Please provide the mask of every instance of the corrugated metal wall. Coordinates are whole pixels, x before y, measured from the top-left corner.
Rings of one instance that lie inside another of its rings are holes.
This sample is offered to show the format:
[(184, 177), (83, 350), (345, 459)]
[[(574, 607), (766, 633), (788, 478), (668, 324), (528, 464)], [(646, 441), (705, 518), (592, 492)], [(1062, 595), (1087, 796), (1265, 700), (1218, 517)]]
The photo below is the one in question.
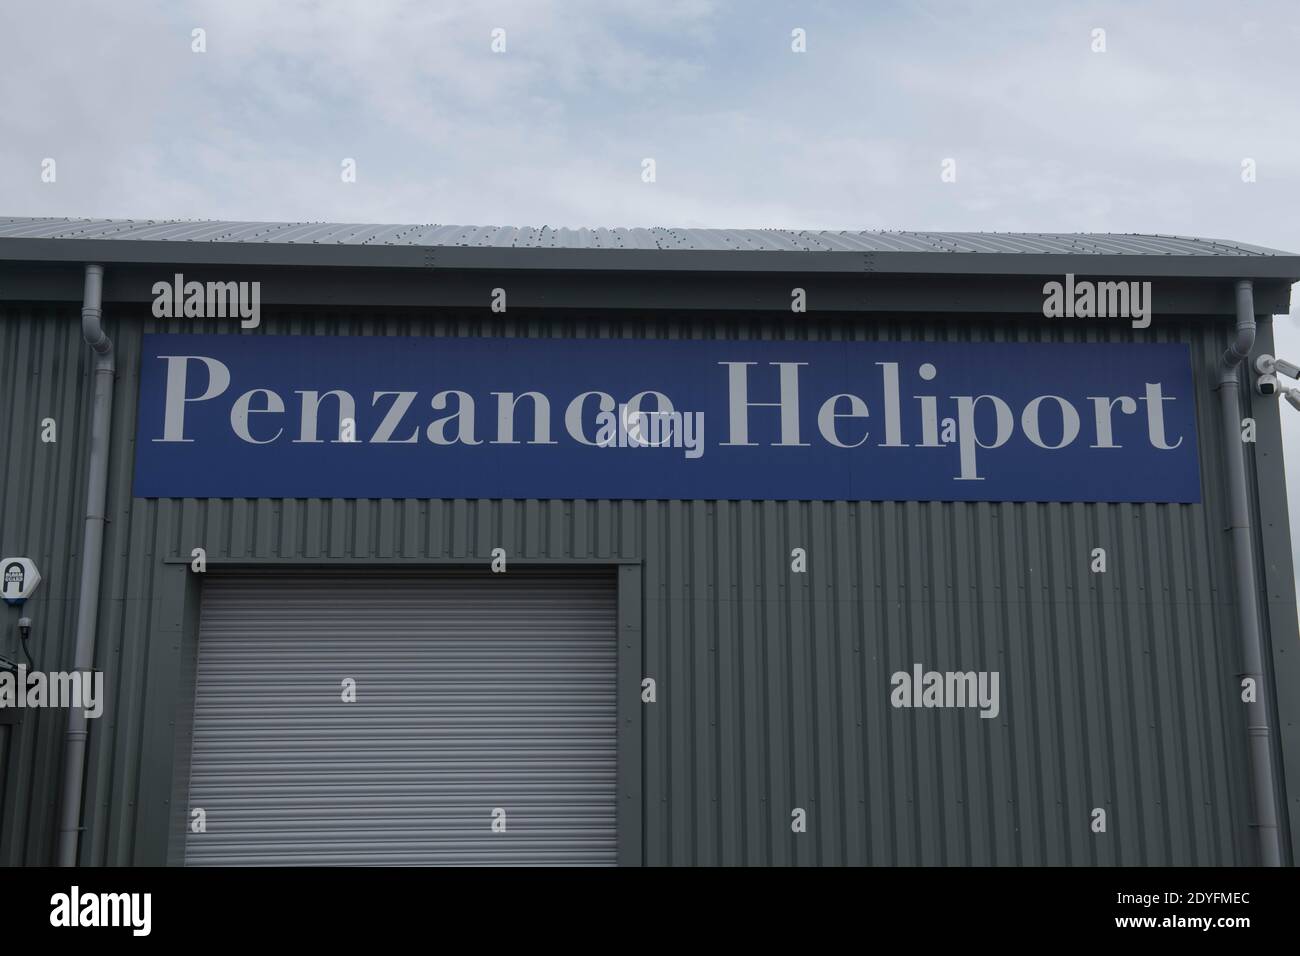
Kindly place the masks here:
[[(159, 862), (157, 818), (146, 807), (172, 716), (145, 706), (155, 682), (174, 682), (177, 634), (161, 614), (175, 580), (162, 563), (202, 544), (213, 558), (487, 559), (494, 546), (526, 559), (643, 559), (645, 673), (658, 681), (658, 700), (644, 711), (643, 853), (646, 863), (1237, 864), (1253, 862), (1243, 708), (1236, 702), (1238, 661), (1222, 510), (1221, 441), (1210, 371), (1222, 350), (1223, 323), (1152, 328), (1154, 339), (1188, 341), (1196, 370), (1204, 505), (743, 502), (166, 500), (133, 502), (129, 495), (141, 332), (232, 331), (230, 324), (153, 320), (143, 307), (106, 310), (119, 361), (98, 661), (106, 671), (111, 710), (91, 727), (85, 863)], [(30, 606), (41, 664), (70, 667), (88, 416), (86, 357), (73, 308), (7, 307), (0, 315), (0, 398), (8, 441), (0, 445), (0, 547), (34, 556), (47, 580)], [(697, 316), (517, 318), (447, 315), (273, 314), (264, 309), (263, 331), (271, 334), (494, 335), (1132, 341), (1128, 326), (1081, 327), (915, 318), (862, 325), (803, 317), (706, 321)], [(20, 728), (0, 728), (0, 864), (52, 861), (63, 714), (27, 713)], [(888, 705), (889, 675), (918, 661), (939, 670), (1000, 670), (1002, 713), (991, 721), (971, 711), (895, 710)], [(1280, 479), (1276, 418), (1260, 438)], [(1088, 825), (1094, 807), (1108, 810), (1108, 833), (1093, 835)], [(1107, 548), (1109, 573), (1089, 573), (1089, 552)], [(58, 444), (40, 444), (40, 420), (58, 420)], [(807, 549), (808, 574), (789, 572), (793, 547)], [(793, 808), (807, 810), (807, 833), (790, 832)]]

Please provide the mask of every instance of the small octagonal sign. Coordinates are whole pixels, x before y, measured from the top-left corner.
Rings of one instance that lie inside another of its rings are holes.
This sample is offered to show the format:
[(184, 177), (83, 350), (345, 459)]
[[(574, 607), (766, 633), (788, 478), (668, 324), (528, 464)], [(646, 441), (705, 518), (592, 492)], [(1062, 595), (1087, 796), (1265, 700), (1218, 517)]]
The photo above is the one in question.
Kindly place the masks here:
[(34, 563), (29, 558), (15, 557), (0, 558), (0, 595), (7, 604), (20, 605), (35, 591), (42, 578)]

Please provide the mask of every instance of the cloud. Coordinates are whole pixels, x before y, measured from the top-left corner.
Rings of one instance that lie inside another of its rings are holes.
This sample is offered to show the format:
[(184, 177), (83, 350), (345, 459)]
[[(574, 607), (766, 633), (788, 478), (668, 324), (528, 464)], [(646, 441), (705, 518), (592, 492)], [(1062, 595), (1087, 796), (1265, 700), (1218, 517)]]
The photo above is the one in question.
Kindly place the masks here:
[[(506, 224), (1165, 232), (1209, 236), (1300, 250), (1292, 209), (1300, 208), (1299, 23), (1291, 0), (1104, 2), (1078, 6), (1016, 0), (995, 4), (965, 0), (819, 4), (712, 2), (704, 0), (526, 0), (449, 4), (396, 0), (338, 3), (309, 0), (137, 0), (129, 5), (46, 1), (6, 6), (0, 40), (0, 210), (3, 214)], [(1300, 357), (1300, 314), (1276, 323), (1280, 351)], [(1300, 460), (1300, 416), (1284, 411), (1287, 456)], [(1300, 520), (1299, 466), (1288, 474), (1293, 514)], [(358, 181), (345, 185), (338, 174), (345, 156), (357, 160)], [(58, 183), (39, 181), (44, 157), (58, 160)], [(792, 28), (807, 30), (807, 53), (790, 51)], [(940, 182), (940, 162), (956, 159), (958, 182)], [(657, 160), (657, 183), (639, 179), (644, 157)], [(1258, 163), (1258, 182), (1241, 182), (1242, 158)], [(207, 53), (190, 52), (194, 28), (206, 30)], [(507, 53), (492, 53), (491, 32), (506, 30)], [(1106, 30), (1106, 53), (1090, 50), (1095, 28)]]

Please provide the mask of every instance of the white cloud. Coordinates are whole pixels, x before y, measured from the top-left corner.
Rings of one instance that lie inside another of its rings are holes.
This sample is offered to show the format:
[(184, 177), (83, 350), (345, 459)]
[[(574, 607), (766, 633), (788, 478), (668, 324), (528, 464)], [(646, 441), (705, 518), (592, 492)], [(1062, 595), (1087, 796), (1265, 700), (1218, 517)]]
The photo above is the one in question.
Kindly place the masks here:
[[(454, 4), (385, 0), (361, 3), (233, 0), (91, 4), (46, 0), (6, 6), (0, 37), (0, 210), (3, 214), (531, 224), (1165, 232), (1209, 236), (1300, 250), (1293, 210), (1300, 208), (1300, 58), (1300, 14), (1291, 0), (1104, 2), (1086, 5), (938, 0), (864, 4), (723, 3), (704, 0), (524, 0)], [(1300, 357), (1300, 312), (1276, 323), (1280, 349)], [(1283, 415), (1287, 455), (1300, 461), (1300, 416)], [(59, 162), (58, 184), (40, 183), (40, 161), (49, 155)], [(788, 34), (795, 25), (808, 30), (808, 53), (791, 53)], [(1258, 162), (1259, 182), (1242, 184), (1238, 164), (1247, 155)], [(640, 182), (640, 160), (650, 155), (658, 162), (658, 183)], [(958, 183), (939, 182), (939, 161), (957, 158)], [(341, 184), (339, 162), (357, 158), (359, 182)], [(208, 53), (190, 53), (190, 30), (207, 30)], [(492, 28), (507, 29), (508, 53), (490, 52)], [(1107, 53), (1090, 52), (1091, 29), (1107, 29)], [(1287, 478), (1300, 526), (1300, 467)]]

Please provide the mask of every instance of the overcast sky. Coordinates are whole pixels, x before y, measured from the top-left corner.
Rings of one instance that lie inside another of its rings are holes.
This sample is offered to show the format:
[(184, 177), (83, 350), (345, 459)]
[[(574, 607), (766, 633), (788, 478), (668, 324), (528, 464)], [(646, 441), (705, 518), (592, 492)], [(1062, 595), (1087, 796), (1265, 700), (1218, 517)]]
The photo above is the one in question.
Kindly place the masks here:
[[(662, 0), (521, 0), (517, 2), (406, 0), (115, 0), (0, 0), (0, 215), (245, 219), (577, 226), (689, 226), (1170, 233), (1236, 240), (1300, 252), (1300, 2), (1289, 0), (1067, 2), (1063, 0), (856, 0), (849, 2)], [(1300, 413), (1284, 408), (1293, 536), (1300, 545)], [(1276, 322), (1280, 353), (1300, 361), (1300, 307)], [(940, 182), (940, 162), (956, 159), (957, 182)], [(656, 183), (640, 181), (644, 157), (656, 159)], [(340, 163), (355, 158), (357, 182), (342, 183)], [(795, 28), (806, 30), (806, 53), (790, 50)], [(45, 158), (56, 160), (56, 182), (40, 181)], [(1256, 182), (1242, 182), (1242, 161), (1255, 161)], [(206, 53), (192, 52), (194, 29), (205, 31)], [(505, 30), (505, 53), (491, 48), (496, 28)], [(1105, 30), (1105, 52), (1094, 52), (1096, 29)]]

